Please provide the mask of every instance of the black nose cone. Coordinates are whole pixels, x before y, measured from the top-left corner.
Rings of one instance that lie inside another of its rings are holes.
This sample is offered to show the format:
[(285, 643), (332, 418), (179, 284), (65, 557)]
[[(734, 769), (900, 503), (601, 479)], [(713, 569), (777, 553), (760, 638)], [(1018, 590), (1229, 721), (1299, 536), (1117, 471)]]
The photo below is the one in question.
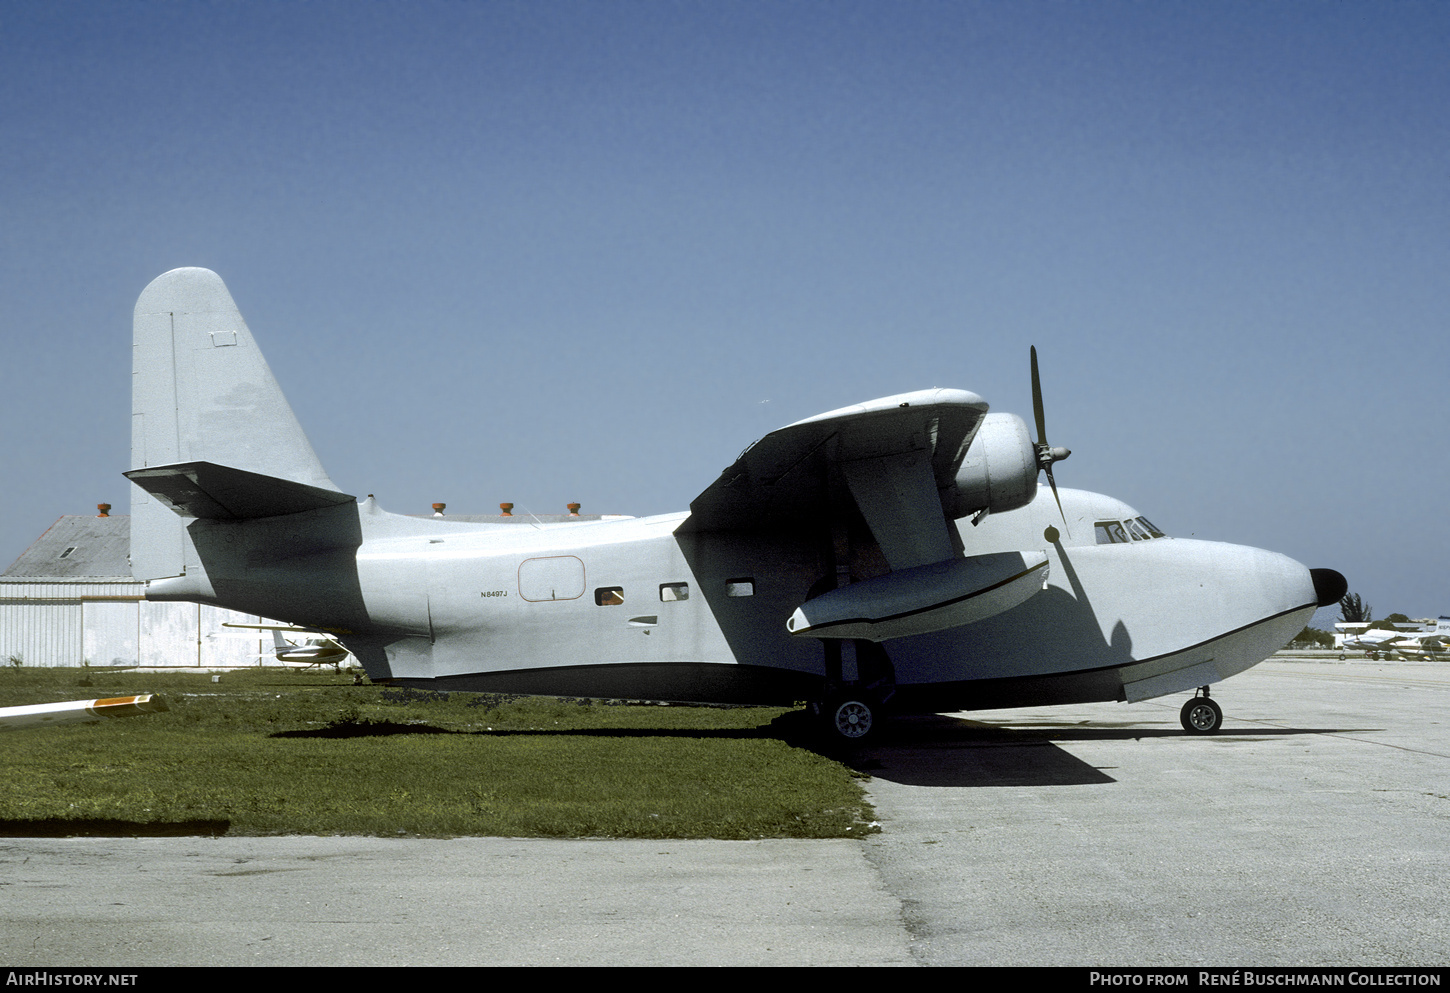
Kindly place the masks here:
[(1310, 570), (1311, 577), (1316, 593), (1319, 607), (1330, 606), (1339, 602), (1348, 590), (1347, 581), (1344, 576), (1335, 570), (1319, 568)]

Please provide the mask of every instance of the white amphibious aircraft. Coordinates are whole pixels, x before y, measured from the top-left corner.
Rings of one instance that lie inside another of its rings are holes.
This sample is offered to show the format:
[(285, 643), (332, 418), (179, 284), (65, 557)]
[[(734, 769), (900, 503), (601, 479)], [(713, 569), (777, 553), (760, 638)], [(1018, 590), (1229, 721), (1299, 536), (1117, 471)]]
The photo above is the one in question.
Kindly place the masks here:
[(1450, 645), (1450, 618), (1442, 615), (1438, 619), (1435, 629), (1427, 631), (1407, 627), (1388, 630), (1371, 628), (1369, 622), (1338, 622), (1334, 626), (1343, 633), (1341, 659), (1345, 658), (1344, 650), (1364, 650), (1368, 659), (1376, 660), (1382, 655), (1388, 658), (1397, 653), (1405, 659), (1439, 659)]
[[(349, 651), (333, 637), (307, 628), (287, 625), (270, 625), (223, 622), (223, 627), (271, 631), (274, 639), (274, 650), (259, 657), (271, 657), (281, 664), (301, 668), (328, 666), (339, 669), (349, 656)], [(288, 639), (283, 632), (303, 634), (308, 636), (299, 643)]]
[[(1037, 444), (1016, 415), (990, 414), (983, 398), (961, 390), (933, 389), (871, 401), (792, 423), (753, 444), (682, 513), (635, 519), (538, 524), (407, 517), (341, 492), (326, 475), (220, 277), (202, 268), (163, 273), (141, 293), (134, 316), (132, 570), (151, 598), (215, 604), (333, 633), (376, 681), (438, 689), (765, 704), (810, 700), (832, 734), (864, 738), (887, 711), (925, 712), (1094, 701), (1137, 701), (1201, 687), (1181, 715), (1190, 732), (1217, 731), (1222, 715), (1206, 687), (1258, 663), (1300, 631), (1318, 606), (1334, 603), (1345, 591), (1344, 577), (1259, 549), (1165, 536), (1124, 503), (1099, 494), (1055, 488), (1050, 466), (1069, 453), (1047, 446), (1033, 359)], [(1057, 500), (1035, 500), (1044, 468)]]

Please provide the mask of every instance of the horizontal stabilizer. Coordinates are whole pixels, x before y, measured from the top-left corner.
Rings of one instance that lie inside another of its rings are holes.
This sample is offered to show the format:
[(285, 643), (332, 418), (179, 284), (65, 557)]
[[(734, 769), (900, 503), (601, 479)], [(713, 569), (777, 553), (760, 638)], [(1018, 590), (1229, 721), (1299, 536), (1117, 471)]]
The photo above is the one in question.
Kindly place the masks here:
[(181, 516), (215, 520), (247, 520), (293, 514), (356, 502), (354, 496), (331, 490), (209, 462), (202, 461), (134, 469), (123, 474)]

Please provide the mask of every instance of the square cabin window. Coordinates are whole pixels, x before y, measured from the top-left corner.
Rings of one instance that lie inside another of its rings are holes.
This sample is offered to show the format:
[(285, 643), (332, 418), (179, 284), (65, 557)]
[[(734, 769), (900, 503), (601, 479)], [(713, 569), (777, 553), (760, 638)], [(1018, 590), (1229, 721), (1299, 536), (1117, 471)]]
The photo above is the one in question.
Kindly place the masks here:
[(624, 599), (622, 587), (596, 588), (594, 596), (597, 605), (605, 606), (623, 605)]
[(754, 595), (754, 582), (752, 577), (730, 579), (726, 583), (725, 590), (727, 597), (748, 597)]
[(661, 602), (683, 601), (689, 599), (689, 592), (688, 583), (668, 583), (660, 585), (660, 598)]

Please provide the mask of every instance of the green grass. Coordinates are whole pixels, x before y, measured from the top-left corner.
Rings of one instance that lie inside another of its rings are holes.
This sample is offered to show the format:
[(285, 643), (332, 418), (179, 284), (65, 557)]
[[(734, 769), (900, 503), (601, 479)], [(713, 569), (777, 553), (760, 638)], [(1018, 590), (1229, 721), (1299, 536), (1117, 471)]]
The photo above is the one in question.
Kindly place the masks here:
[(437, 694), (352, 684), (350, 676), (263, 668), (225, 674), (218, 683), (199, 673), (150, 674), (71, 669), (0, 669), (0, 706), (157, 691), (166, 696), (170, 713), (0, 734), (0, 835), (264, 834), (465, 835), (670, 838), (855, 837), (870, 831), (873, 814), (853, 773), (839, 762), (793, 743), (803, 715), (777, 709), (655, 706), (468, 694)]

